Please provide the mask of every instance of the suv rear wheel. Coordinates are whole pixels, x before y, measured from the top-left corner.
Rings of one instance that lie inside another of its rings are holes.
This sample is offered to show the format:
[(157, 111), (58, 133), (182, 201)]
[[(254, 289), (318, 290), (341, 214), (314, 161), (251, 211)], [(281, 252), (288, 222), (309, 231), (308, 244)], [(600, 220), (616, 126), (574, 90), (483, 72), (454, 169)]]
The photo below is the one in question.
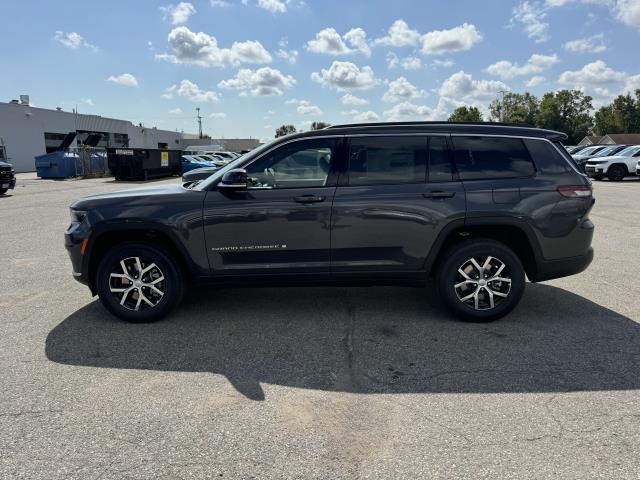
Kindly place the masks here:
[(161, 248), (151, 243), (143, 242), (132, 242), (115, 246), (106, 255), (98, 267), (96, 282), (98, 293), (101, 301), (110, 312), (122, 319), (134, 323), (153, 322), (167, 315), (181, 301), (183, 290), (183, 281), (180, 269), (167, 253)]
[(471, 239), (458, 244), (445, 253), (446, 259), (439, 269), (437, 281), (440, 297), (447, 307), (457, 316), (467, 321), (484, 322), (495, 320), (507, 314), (514, 309), (519, 302), (524, 291), (525, 275), (521, 262), (517, 255), (505, 245), (497, 241), (486, 239)]

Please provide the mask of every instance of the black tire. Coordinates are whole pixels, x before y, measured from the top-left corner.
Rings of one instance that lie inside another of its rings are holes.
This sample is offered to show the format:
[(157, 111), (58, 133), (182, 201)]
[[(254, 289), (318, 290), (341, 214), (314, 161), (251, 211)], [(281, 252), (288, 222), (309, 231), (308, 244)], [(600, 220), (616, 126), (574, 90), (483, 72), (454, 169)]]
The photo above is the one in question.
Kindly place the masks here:
[[(110, 249), (99, 264), (96, 275), (96, 284), (99, 297), (105, 308), (121, 319), (133, 323), (144, 323), (157, 321), (169, 314), (181, 301), (184, 289), (182, 272), (180, 268), (167, 252), (159, 246), (149, 242), (128, 242), (116, 246)], [(137, 286), (128, 279), (117, 280), (123, 271), (121, 261), (125, 261), (125, 267), (129, 269), (129, 278), (146, 282)], [(143, 271), (153, 264), (157, 265), (139, 278), (137, 273), (139, 269), (135, 260), (136, 256), (139, 260)], [(125, 293), (112, 292), (112, 289), (128, 289), (125, 305), (120, 304)], [(150, 287), (151, 282), (155, 282), (160, 276), (164, 279)], [(150, 301), (143, 303), (139, 292), (142, 292), (142, 297)], [(156, 293), (159, 289), (163, 295)], [(124, 284), (117, 284), (120, 280)], [(113, 273), (117, 278), (111, 277)], [(154, 292), (153, 287), (157, 287)], [(134, 303), (139, 304), (134, 307)]]
[[(436, 278), (439, 295), (442, 301), (453, 314), (466, 321), (475, 322), (489, 322), (505, 316), (515, 308), (523, 295), (525, 284), (525, 274), (521, 261), (513, 251), (502, 243), (488, 239), (470, 239), (457, 244), (445, 253)], [(470, 259), (474, 259), (483, 268), (488, 257), (493, 258), (487, 266), (488, 278), (500, 278), (504, 280), (494, 280), (482, 287), (477, 283), (470, 283), (476, 280), (474, 270), (480, 277), (481, 272), (470, 263)], [(456, 288), (462, 282), (468, 282), (459, 272), (459, 268), (470, 278), (469, 283)], [(463, 303), (462, 299), (478, 291), (476, 296)], [(501, 264), (505, 264), (498, 276), (495, 275)], [(479, 298), (477, 310), (475, 303), (475, 297)], [(510, 285), (505, 279), (511, 279)], [(491, 308), (491, 300), (495, 305)]]
[(613, 165), (615, 166), (610, 167), (607, 173), (607, 176), (610, 181), (622, 181), (627, 174), (627, 172), (625, 168), (621, 166), (617, 165)]
[(4, 189), (0, 188), (0, 195), (2, 195), (7, 194), (5, 193), (9, 190), (8, 189)]

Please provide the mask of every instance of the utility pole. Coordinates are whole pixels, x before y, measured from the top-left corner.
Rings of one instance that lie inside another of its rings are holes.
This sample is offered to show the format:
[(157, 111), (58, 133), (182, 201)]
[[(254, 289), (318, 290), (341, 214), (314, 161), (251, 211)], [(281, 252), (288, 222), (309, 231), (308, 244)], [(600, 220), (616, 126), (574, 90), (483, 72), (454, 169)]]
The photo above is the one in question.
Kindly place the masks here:
[(500, 122), (504, 122), (504, 98), (506, 93), (508, 93), (508, 92), (504, 90), (501, 90), (497, 93), (501, 94), (502, 98), (501, 97), (500, 112)]
[(202, 125), (202, 118), (200, 114), (200, 107), (196, 107), (198, 124), (199, 134), (199, 138), (201, 139), (203, 138)]

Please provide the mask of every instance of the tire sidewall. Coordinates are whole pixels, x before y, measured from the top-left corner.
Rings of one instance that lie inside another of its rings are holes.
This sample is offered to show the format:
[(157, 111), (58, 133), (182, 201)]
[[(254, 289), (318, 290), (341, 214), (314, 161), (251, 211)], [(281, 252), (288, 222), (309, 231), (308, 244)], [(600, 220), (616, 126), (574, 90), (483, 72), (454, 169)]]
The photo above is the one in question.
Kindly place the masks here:
[[(615, 167), (611, 167), (608, 176), (610, 181), (621, 181), (624, 179), (625, 173), (623, 168), (618, 166), (613, 166)], [(623, 174), (619, 177), (614, 173), (618, 171), (619, 171)]]
[[(439, 269), (437, 281), (440, 298), (449, 309), (458, 317), (466, 321), (475, 322), (486, 322), (496, 320), (511, 312), (518, 304), (523, 294), (525, 286), (525, 274), (521, 261), (515, 253), (503, 244), (496, 241), (485, 239), (474, 239), (464, 241), (447, 251), (444, 261)], [(473, 257), (485, 257), (489, 255), (495, 257), (504, 263), (510, 274), (512, 282), (509, 295), (495, 307), (489, 310), (476, 310), (460, 302), (454, 288), (459, 267), (466, 261)]]
[[(164, 317), (173, 310), (182, 298), (183, 289), (181, 272), (169, 255), (161, 248), (150, 243), (144, 242), (132, 242), (116, 246), (109, 251), (100, 263), (96, 275), (96, 284), (99, 297), (104, 306), (112, 313), (123, 320), (134, 323), (144, 323), (156, 321)], [(137, 311), (130, 310), (122, 306), (109, 288), (109, 274), (118, 269), (118, 265), (121, 259), (137, 256), (147, 258), (155, 263), (162, 272), (165, 278), (165, 294), (156, 306), (147, 310)]]

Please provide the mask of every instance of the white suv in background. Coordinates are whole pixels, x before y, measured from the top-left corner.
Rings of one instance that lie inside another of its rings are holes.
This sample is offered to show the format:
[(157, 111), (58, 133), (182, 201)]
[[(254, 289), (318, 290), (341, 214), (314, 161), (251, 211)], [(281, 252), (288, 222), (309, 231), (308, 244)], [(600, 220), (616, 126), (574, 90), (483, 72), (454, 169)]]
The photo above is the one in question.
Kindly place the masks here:
[(589, 160), (586, 164), (585, 170), (588, 176), (596, 180), (600, 180), (605, 177), (612, 181), (622, 181), (625, 177), (635, 175), (640, 154), (640, 145), (635, 145), (625, 149), (613, 156), (607, 157), (600, 157)]

